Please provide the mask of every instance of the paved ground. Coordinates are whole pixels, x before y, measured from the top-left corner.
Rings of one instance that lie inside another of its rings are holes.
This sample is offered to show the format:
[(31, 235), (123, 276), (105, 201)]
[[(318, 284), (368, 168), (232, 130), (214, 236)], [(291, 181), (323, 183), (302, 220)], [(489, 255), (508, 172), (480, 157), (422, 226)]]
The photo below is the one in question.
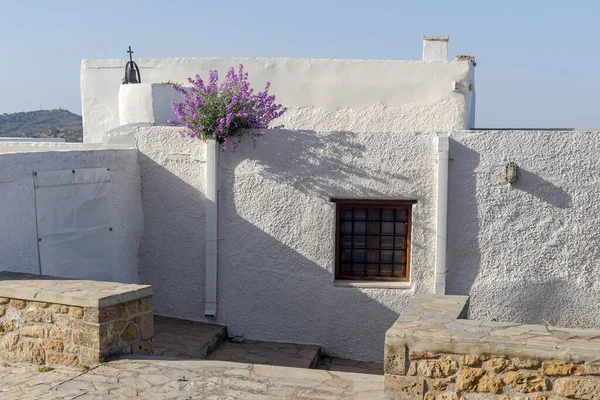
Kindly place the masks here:
[(132, 358), (113, 361), (88, 371), (82, 371), (72, 368), (58, 368), (49, 372), (38, 372), (38, 366), (10, 363), (0, 367), (0, 398), (15, 400), (38, 399), (75, 399), (79, 400), (100, 399), (232, 399), (367, 399), (371, 400), (383, 399), (383, 376), (307, 369), (223, 362), (207, 360), (169, 360), (154, 358)]
[(242, 343), (235, 343), (227, 341), (227, 329), (223, 326), (203, 323), (167, 317), (154, 316), (154, 341), (155, 355), (159, 356), (184, 359), (205, 359), (256, 364), (273, 365), (300, 368), (316, 368), (325, 370), (383, 375), (383, 364), (330, 358), (326, 356), (320, 357), (320, 346), (247, 340)]
[(214, 360), (247, 363), (282, 366), (300, 368), (314, 368), (319, 360), (320, 346), (304, 345), (289, 343), (266, 342), (246, 340), (242, 343), (234, 343), (227, 341), (220, 344), (215, 351), (208, 356), (207, 359)]

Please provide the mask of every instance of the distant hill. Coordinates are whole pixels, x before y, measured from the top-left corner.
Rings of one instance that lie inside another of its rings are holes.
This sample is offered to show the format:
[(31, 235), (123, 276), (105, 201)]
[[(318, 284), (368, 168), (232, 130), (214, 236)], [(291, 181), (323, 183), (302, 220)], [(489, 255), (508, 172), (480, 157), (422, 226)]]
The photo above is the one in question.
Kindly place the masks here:
[(52, 110), (44, 110), (6, 114), (0, 114), (0, 137), (35, 137), (63, 138), (68, 142), (83, 142), (82, 117), (61, 108)]

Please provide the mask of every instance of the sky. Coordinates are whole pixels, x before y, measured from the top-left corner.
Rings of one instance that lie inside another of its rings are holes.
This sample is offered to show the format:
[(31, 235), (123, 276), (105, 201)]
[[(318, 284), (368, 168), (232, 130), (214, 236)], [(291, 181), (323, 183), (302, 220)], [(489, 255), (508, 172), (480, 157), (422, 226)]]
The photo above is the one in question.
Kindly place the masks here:
[(467, 54), (476, 56), (477, 127), (522, 128), (600, 128), (600, 1), (510, 0), (449, 1), (445, 0), (387, 1), (325, 0), (277, 1), (249, 0), (204, 1), (200, 0), (143, 1), (113, 0), (92, 1), (50, 0), (0, 0), (0, 114), (61, 107), (81, 114), (79, 75), (81, 59), (126, 57), (127, 46), (132, 45), (136, 57), (275, 57), (421, 60), (423, 35), (450, 35), (449, 56)]

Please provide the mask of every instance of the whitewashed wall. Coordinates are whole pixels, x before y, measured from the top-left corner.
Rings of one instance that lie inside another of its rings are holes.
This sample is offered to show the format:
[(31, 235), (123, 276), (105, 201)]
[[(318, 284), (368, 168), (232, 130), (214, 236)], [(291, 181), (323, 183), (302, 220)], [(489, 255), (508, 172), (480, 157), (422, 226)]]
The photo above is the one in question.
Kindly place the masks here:
[(52, 144), (46, 147), (42, 143), (32, 147), (30, 144), (19, 145), (4, 143), (0, 149), (0, 203), (2, 207), (0, 214), (0, 270), (4, 270), (33, 273), (39, 273), (33, 171), (40, 171), (102, 167), (111, 168), (111, 202), (114, 239), (113, 260), (111, 265), (107, 265), (104, 274), (107, 280), (131, 283), (137, 282), (138, 251), (143, 224), (140, 188), (140, 173), (136, 148), (93, 150), (77, 149), (77, 145), (66, 145), (61, 152), (60, 144)]
[(163, 126), (149, 127), (139, 127), (128, 125), (112, 130), (105, 135), (105, 142), (115, 144), (134, 144), (138, 147), (142, 181), (142, 201), (144, 213), (144, 228), (139, 257), (140, 267), (140, 283), (153, 284), (154, 310), (157, 314), (195, 320), (203, 320), (205, 292), (204, 285), (205, 274), (204, 251), (205, 224), (204, 193), (205, 187), (204, 178), (205, 144), (200, 140), (181, 137), (179, 128)]
[[(231, 333), (267, 340), (320, 344), (326, 353), (337, 357), (382, 361), (384, 334), (415, 293), (432, 291), (435, 244), (435, 231), (436, 135), (404, 132), (385, 132), (373, 133), (294, 131), (273, 131), (254, 148), (247, 142), (236, 154), (224, 154), (221, 158), (221, 188), (219, 204), (219, 319), (226, 322)], [(335, 209), (329, 197), (382, 198), (410, 198), (418, 201), (413, 210), (413, 226), (410, 288), (349, 288), (334, 286), (335, 244)]]
[[(427, 61), (362, 60), (232, 58), (170, 58), (166, 59), (138, 59), (143, 83), (187, 82), (187, 78), (198, 74), (207, 78), (209, 69), (216, 69), (223, 75), (229, 67), (243, 64), (255, 88), (262, 89), (266, 80), (272, 83), (272, 91), (280, 102), (290, 108), (281, 121), (288, 129), (308, 129), (320, 131), (333, 131), (338, 130), (372, 132), (400, 131), (445, 132), (473, 127), (474, 113), (474, 92), (454, 90), (454, 82), (462, 82), (467, 88), (473, 80), (473, 65), (468, 61)], [(81, 67), (81, 84), (84, 139), (86, 143), (101, 143), (104, 132), (119, 126), (119, 90), (124, 73), (125, 60), (83, 60)]]
[[(478, 319), (498, 318), (502, 320), (529, 323), (550, 323), (565, 326), (600, 325), (600, 311), (597, 301), (600, 285), (600, 132), (568, 131), (470, 131), (451, 134), (450, 147), (449, 214), (448, 231), (448, 294), (471, 294), (470, 307), (471, 317)], [(518, 181), (511, 186), (504, 179), (504, 167), (508, 161), (515, 161), (520, 169)]]
[[(435, 208), (435, 135), (416, 133), (378, 133), (326, 132), (281, 130), (270, 132), (253, 147), (252, 141), (245, 142), (235, 153), (225, 152), (220, 155), (218, 302), (218, 317), (209, 321), (228, 325), (229, 333), (254, 339), (319, 344), (328, 353), (339, 357), (382, 361), (385, 332), (414, 293), (431, 291), (433, 283)], [(136, 142), (140, 150), (145, 225), (140, 260), (142, 282), (153, 284), (156, 313), (204, 321), (204, 144), (199, 140), (181, 138), (178, 128), (124, 126), (106, 135), (109, 142)], [(334, 206), (328, 198), (336, 197), (409, 198), (419, 200), (414, 209), (412, 269), (412, 284), (408, 289), (334, 287)]]

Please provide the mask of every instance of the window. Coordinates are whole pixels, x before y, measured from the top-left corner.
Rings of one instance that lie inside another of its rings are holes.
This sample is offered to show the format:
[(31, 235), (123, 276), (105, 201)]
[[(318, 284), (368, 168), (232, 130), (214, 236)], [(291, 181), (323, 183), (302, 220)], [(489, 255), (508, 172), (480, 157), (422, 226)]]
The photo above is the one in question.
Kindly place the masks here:
[(409, 281), (411, 220), (412, 206), (417, 201), (411, 200), (369, 200), (347, 199), (332, 199), (336, 204), (336, 279), (345, 280), (380, 280)]

